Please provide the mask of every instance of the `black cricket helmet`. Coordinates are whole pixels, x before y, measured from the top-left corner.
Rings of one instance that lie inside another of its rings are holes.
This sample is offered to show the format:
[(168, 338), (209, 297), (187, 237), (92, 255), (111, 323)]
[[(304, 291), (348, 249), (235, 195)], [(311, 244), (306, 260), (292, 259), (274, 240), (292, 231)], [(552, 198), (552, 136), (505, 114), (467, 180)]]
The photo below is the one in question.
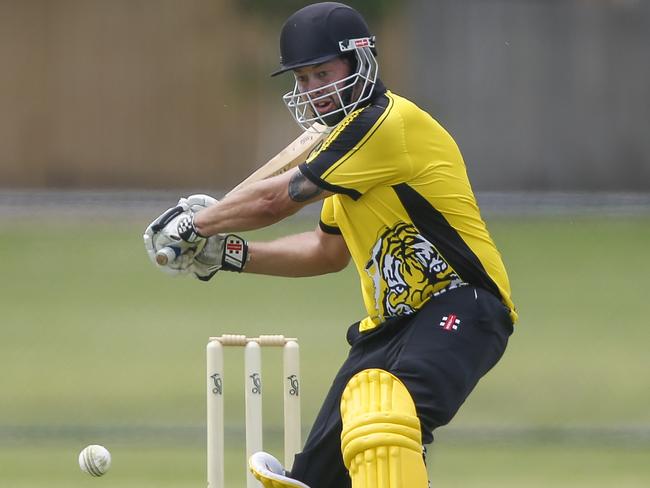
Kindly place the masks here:
[[(307, 129), (316, 121), (329, 126), (335, 125), (362, 103), (370, 98), (378, 75), (378, 66), (375, 56), (375, 37), (371, 35), (368, 26), (360, 13), (345, 4), (334, 2), (323, 2), (306, 6), (289, 17), (283, 26), (280, 38), (281, 66), (272, 76), (302, 67), (324, 63), (340, 56), (349, 57), (353, 62), (353, 72), (350, 76), (312, 91), (300, 92), (297, 82), (292, 91), (284, 95), (283, 99), (298, 124)], [(320, 116), (314, 105), (321, 100), (333, 96), (338, 99), (338, 108), (324, 116)]]

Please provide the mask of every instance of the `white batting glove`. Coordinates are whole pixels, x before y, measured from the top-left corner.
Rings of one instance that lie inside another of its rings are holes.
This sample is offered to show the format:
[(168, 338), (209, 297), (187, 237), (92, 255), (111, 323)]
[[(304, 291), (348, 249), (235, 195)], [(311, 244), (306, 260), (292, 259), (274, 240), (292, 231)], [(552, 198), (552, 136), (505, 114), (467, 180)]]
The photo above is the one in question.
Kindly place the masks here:
[(194, 194), (187, 197), (180, 198), (177, 205), (183, 206), (185, 210), (190, 210), (196, 213), (197, 212), (204, 208), (206, 208), (218, 203), (218, 200), (208, 195), (202, 194)]
[(260, 451), (252, 455), (249, 459), (249, 468), (251, 472), (262, 484), (266, 488), (276, 488), (280, 487), (293, 488), (309, 488), (309, 486), (299, 481), (286, 476), (287, 472), (279, 461), (271, 455), (265, 452)]
[(246, 241), (239, 236), (232, 234), (218, 234), (207, 239), (201, 251), (195, 255), (192, 266), (192, 270), (197, 278), (203, 281), (208, 281), (220, 270), (242, 272), (248, 260), (248, 245)]
[(206, 238), (199, 234), (194, 225), (194, 215), (199, 211), (213, 205), (219, 201), (205, 194), (195, 194), (185, 198), (181, 198), (177, 205), (182, 207), (185, 211), (174, 223), (170, 222), (169, 224), (171, 227), (176, 226), (176, 233), (184, 242), (193, 243)]
[[(170, 208), (154, 220), (146, 229), (143, 236), (145, 248), (149, 258), (154, 265), (168, 274), (174, 275), (188, 273), (195, 252), (196, 246), (182, 241), (176, 234), (176, 226), (170, 227), (167, 226), (171, 221), (183, 212), (182, 206), (175, 206)], [(163, 266), (157, 263), (157, 255), (161, 251), (167, 251), (170, 255), (167, 264)]]
[[(199, 194), (180, 199), (176, 207), (169, 208), (148, 226), (143, 236), (146, 251), (151, 261), (160, 269), (170, 274), (186, 274), (190, 272), (194, 257), (202, 250), (206, 240), (193, 231), (193, 215), (200, 210), (214, 204), (217, 200), (206, 195)], [(160, 251), (163, 251), (168, 259), (166, 265), (160, 265), (156, 258)]]

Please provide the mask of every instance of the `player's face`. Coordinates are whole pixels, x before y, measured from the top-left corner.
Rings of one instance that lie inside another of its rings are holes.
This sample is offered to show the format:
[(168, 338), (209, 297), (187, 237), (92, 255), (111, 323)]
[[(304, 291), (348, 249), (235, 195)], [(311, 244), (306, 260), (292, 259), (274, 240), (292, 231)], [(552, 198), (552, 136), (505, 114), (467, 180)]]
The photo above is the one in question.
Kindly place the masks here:
[(344, 83), (340, 84), (335, 83), (351, 75), (351, 70), (350, 61), (343, 58), (336, 58), (325, 63), (299, 68), (293, 71), (300, 93), (310, 92), (315, 108), (320, 115), (325, 114), (341, 107), (341, 102), (339, 96), (328, 96), (335, 93), (337, 88), (340, 90), (344, 87)]

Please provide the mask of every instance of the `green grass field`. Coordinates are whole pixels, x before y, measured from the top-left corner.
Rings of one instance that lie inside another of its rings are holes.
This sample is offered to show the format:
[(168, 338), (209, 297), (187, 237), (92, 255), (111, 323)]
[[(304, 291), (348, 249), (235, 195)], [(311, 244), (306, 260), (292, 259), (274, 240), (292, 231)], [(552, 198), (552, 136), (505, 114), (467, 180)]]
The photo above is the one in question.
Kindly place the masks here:
[[(166, 277), (147, 262), (140, 235), (147, 222), (103, 220), (49, 222), (0, 220), (0, 252), (2, 267), (0, 366), (0, 486), (9, 488), (106, 486), (111, 488), (205, 486), (205, 434), (204, 347), (208, 336), (231, 332), (252, 334), (281, 332), (301, 339), (303, 386), (303, 425), (308, 428), (334, 373), (346, 354), (345, 329), (363, 314), (353, 267), (337, 275), (295, 280), (222, 273), (207, 285), (196, 280)], [(441, 430), (428, 458), (433, 487), (650, 487), (650, 370), (647, 279), (650, 269), (647, 248), (650, 241), (650, 218), (489, 218), (489, 226), (508, 267), (521, 319), (503, 361), (483, 380), (451, 425)], [(243, 419), (242, 360), (229, 350), (227, 403), (229, 486), (242, 486)], [(278, 373), (279, 354), (265, 354), (265, 417), (269, 450), (279, 455), (281, 402)], [(105, 444), (113, 454), (113, 468), (103, 479), (93, 479), (79, 471), (75, 460), (80, 449), (91, 443)], [(315, 220), (298, 217), (271, 230), (246, 234), (252, 238), (267, 238), (313, 227)]]

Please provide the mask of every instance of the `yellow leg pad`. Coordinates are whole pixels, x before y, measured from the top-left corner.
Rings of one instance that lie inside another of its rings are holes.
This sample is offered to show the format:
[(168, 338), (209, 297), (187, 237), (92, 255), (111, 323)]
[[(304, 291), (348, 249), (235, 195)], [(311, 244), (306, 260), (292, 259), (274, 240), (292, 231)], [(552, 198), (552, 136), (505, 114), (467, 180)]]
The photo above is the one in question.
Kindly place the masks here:
[(343, 425), (341, 437), (343, 459), (352, 479), (352, 488), (426, 488), (428, 484), (427, 473), (422, 454), (420, 423), (417, 416), (414, 403), (407, 389), (400, 380), (388, 372), (380, 369), (369, 369), (360, 372), (350, 379), (343, 393), (340, 406)]

